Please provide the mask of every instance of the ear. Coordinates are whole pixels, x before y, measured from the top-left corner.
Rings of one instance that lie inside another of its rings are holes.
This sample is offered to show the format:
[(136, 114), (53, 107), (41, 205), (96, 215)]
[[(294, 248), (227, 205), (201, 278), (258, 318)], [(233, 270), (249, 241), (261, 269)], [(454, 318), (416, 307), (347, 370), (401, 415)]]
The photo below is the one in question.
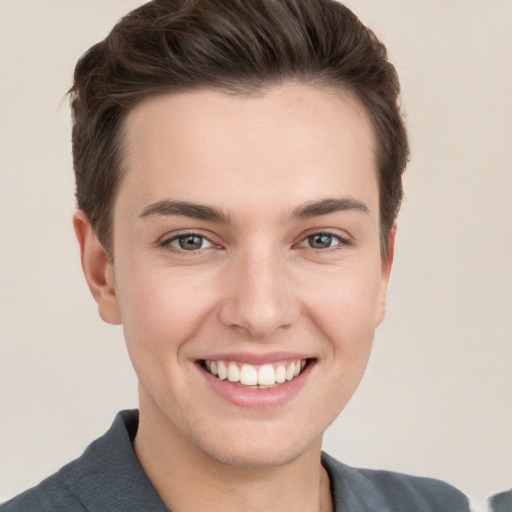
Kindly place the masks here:
[(73, 217), (73, 223), (76, 236), (80, 247), (82, 268), (88, 285), (91, 292), (98, 305), (98, 311), (100, 316), (105, 322), (116, 325), (121, 324), (121, 320), (116, 293), (114, 271), (112, 266), (109, 262), (106, 253), (88, 219), (82, 210), (77, 210)]
[(376, 327), (383, 321), (385, 315), (386, 309), (387, 290), (393, 262), (395, 241), (397, 227), (394, 223), (388, 235), (388, 240), (386, 257), (382, 258), (381, 267), (381, 286), (378, 310), (377, 312)]

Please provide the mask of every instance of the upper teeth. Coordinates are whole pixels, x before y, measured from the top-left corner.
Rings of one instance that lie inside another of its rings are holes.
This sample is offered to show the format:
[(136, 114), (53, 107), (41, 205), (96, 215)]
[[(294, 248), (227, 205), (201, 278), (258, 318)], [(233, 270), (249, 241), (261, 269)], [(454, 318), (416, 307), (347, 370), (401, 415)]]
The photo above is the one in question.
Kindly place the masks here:
[(228, 380), (235, 383), (238, 382), (243, 385), (252, 386), (270, 386), (292, 380), (294, 377), (298, 376), (305, 365), (307, 361), (299, 360), (256, 366), (245, 363), (238, 363), (231, 361), (217, 361), (209, 360), (205, 361), (205, 365), (210, 373), (222, 380)]

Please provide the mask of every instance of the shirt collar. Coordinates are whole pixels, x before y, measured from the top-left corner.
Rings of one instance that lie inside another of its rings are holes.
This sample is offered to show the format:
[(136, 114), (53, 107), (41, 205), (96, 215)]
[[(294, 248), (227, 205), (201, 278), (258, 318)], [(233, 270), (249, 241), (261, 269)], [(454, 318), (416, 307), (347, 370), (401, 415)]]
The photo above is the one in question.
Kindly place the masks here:
[(113, 508), (127, 512), (139, 512), (143, 510), (150, 510), (154, 512), (169, 512), (144, 472), (133, 450), (132, 443), (138, 428), (138, 410), (128, 410), (119, 412), (107, 433), (89, 445), (80, 460), (80, 464), (75, 466), (75, 471), (68, 473), (68, 478), (74, 481), (68, 483), (75, 489), (80, 500), (87, 510), (98, 512), (111, 512)]

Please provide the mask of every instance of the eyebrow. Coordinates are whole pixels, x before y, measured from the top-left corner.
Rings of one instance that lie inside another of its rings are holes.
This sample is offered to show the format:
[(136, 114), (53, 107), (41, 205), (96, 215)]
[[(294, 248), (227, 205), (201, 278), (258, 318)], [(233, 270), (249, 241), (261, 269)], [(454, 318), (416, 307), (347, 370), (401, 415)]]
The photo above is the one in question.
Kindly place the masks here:
[[(183, 201), (163, 200), (147, 205), (139, 216), (139, 218), (145, 218), (155, 216), (181, 216), (223, 224), (230, 224), (230, 217), (221, 210), (215, 207)], [(338, 212), (351, 211), (357, 211), (368, 214), (369, 210), (365, 204), (351, 197), (345, 197), (343, 198), (329, 198), (316, 201), (311, 201), (297, 207), (291, 211), (290, 219), (297, 219), (302, 220), (309, 219)]]
[(351, 197), (344, 197), (342, 198), (328, 198), (317, 201), (308, 202), (298, 207), (293, 210), (290, 217), (293, 218), (302, 220), (309, 219), (338, 212), (351, 211), (358, 211), (369, 215), (369, 208), (362, 202)]
[(204, 220), (219, 223), (226, 224), (230, 222), (229, 216), (219, 209), (214, 207), (184, 201), (162, 200), (146, 206), (138, 218), (145, 218), (158, 215), (169, 216), (183, 216), (200, 220)]

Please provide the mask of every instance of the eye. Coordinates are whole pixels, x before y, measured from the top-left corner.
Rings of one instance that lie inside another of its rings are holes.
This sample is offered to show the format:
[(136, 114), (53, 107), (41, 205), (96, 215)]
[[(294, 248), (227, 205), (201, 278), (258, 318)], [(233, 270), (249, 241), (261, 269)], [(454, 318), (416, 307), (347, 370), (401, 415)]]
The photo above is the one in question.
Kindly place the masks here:
[(170, 246), (183, 251), (196, 251), (210, 247), (213, 245), (208, 239), (203, 236), (197, 234), (191, 233), (186, 233), (171, 238), (165, 241), (162, 245)]
[(324, 232), (319, 233), (315, 233), (307, 237), (302, 241), (300, 242), (299, 246), (303, 246), (308, 247), (319, 250), (324, 249), (329, 249), (341, 244), (349, 245), (350, 241), (346, 239), (332, 233)]

